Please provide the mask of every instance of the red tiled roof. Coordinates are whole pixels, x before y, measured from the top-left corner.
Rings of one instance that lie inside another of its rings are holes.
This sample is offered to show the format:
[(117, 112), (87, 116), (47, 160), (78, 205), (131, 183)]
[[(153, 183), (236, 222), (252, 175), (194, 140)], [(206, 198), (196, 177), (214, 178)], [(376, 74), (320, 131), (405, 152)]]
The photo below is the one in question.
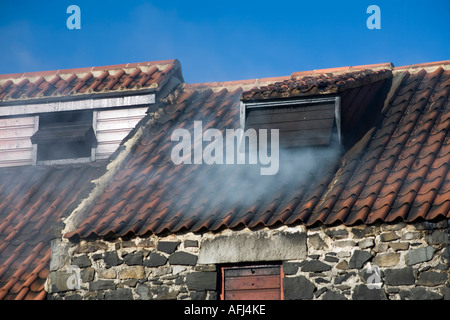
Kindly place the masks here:
[[(64, 212), (73, 206), (78, 197), (86, 192), (91, 180), (101, 174), (102, 162), (93, 164), (35, 167), (0, 168), (0, 299), (45, 299), (44, 284), (49, 272), (51, 231), (55, 224), (59, 223)], [(0, 104), (16, 101), (27, 103), (40, 99), (47, 101), (52, 98), (66, 97), (70, 98), (94, 94), (112, 92), (123, 94), (141, 90), (158, 90), (173, 75), (181, 76), (180, 66), (178, 60), (167, 60), (125, 64), (109, 66), (0, 75)]]
[[(449, 62), (435, 65), (432, 70), (417, 66), (412, 70), (405, 68), (394, 70), (395, 79), (402, 80), (385, 107), (379, 125), (374, 128), (337, 162), (331, 158), (321, 164), (321, 168), (310, 171), (300, 164), (303, 158), (290, 158), (280, 166), (280, 175), (261, 177), (252, 166), (238, 165), (173, 165), (170, 156), (172, 146), (170, 138), (173, 130), (182, 127), (191, 129), (194, 120), (202, 120), (205, 128), (239, 128), (239, 101), (244, 90), (234, 82), (228, 87), (222, 83), (198, 85), (185, 85), (169, 99), (156, 123), (149, 121), (145, 128), (146, 133), (138, 142), (114, 179), (76, 230), (66, 234), (66, 237), (115, 236), (157, 234), (168, 232), (211, 230), (215, 231), (225, 228), (268, 226), (302, 223), (308, 226), (320, 224), (329, 225), (340, 223), (351, 226), (358, 223), (371, 224), (377, 221), (389, 222), (399, 220), (410, 222), (420, 219), (431, 220), (440, 217), (450, 217), (450, 139), (448, 135), (450, 128), (450, 106), (449, 102), (450, 80)], [(354, 76), (369, 74), (366, 67), (357, 72), (351, 71)], [(241, 87), (251, 86), (259, 81), (246, 81)]]
[(56, 98), (64, 96), (79, 96), (89, 94), (112, 92), (116, 91), (119, 92), (146, 89), (156, 89), (162, 85), (173, 73), (179, 71), (180, 67), (178, 60), (165, 60), (163, 61), (157, 61), (137, 63), (132, 63), (108, 66), (58, 70), (50, 71), (9, 74), (4, 74), (0, 75), (0, 102), (6, 102), (10, 101), (38, 99), (51, 97)]
[(90, 164), (57, 166), (0, 168), (0, 300), (25, 299), (30, 300), (47, 298), (44, 285), (48, 275), (51, 251), (50, 242), (52, 238), (52, 229), (61, 219), (63, 213), (74, 205), (78, 196), (86, 191), (90, 184), (90, 181), (102, 173), (102, 163)]
[(375, 82), (384, 78), (389, 74), (393, 67), (392, 64), (381, 64), (375, 65), (327, 69), (293, 73), (290, 78), (271, 83), (268, 85), (252, 89), (243, 93), (242, 100), (260, 100), (271, 99), (288, 98), (311, 95), (328, 94), (337, 93), (348, 89), (366, 84)]

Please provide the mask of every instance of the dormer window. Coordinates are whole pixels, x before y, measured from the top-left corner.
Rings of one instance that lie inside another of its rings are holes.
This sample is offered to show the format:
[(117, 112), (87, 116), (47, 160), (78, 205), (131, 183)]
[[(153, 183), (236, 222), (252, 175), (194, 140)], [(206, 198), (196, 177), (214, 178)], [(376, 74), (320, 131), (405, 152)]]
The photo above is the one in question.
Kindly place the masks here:
[(91, 161), (91, 157), (95, 155), (95, 149), (98, 145), (93, 126), (93, 111), (75, 111), (73, 112), (61, 112), (41, 114), (39, 117), (39, 129), (31, 138), (32, 143), (37, 145), (37, 152), (36, 159), (38, 164), (65, 162), (82, 162)]
[(245, 129), (254, 129), (258, 132), (259, 129), (278, 129), (280, 147), (288, 148), (299, 147), (328, 146), (332, 141), (333, 134), (336, 133), (337, 138), (341, 143), (340, 112), (340, 96), (331, 96), (333, 97), (313, 98), (302, 98), (267, 101), (263, 101), (241, 102), (241, 127)]

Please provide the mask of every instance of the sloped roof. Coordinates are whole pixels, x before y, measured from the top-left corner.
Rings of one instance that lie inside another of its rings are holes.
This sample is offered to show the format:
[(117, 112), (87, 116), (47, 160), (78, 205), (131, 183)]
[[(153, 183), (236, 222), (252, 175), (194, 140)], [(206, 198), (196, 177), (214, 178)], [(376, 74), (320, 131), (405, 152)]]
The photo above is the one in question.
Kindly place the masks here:
[[(60, 223), (63, 215), (67, 215), (82, 198), (86, 197), (91, 185), (91, 181), (104, 173), (106, 161), (93, 163), (60, 165), (56, 166), (24, 166), (9, 168), (0, 168), (0, 299), (46, 299), (44, 286), (49, 270), (51, 249), (52, 229)], [(181, 77), (181, 68), (177, 60), (165, 60), (149, 62), (124, 64), (119, 65), (0, 75), (0, 106), (17, 103), (24, 104), (33, 103), (42, 99), (49, 101), (53, 99), (74, 99), (91, 97), (100, 94), (107, 96), (132, 94), (144, 91), (155, 92), (161, 89), (173, 75)]]
[[(137, 142), (110, 184), (78, 227), (65, 236), (87, 237), (111, 235), (140, 235), (188, 230), (217, 230), (242, 226), (250, 227), (302, 223), (307, 225), (343, 223), (349, 225), (382, 221), (432, 219), (449, 216), (450, 206), (450, 142), (449, 69), (450, 61), (394, 68), (394, 81), (399, 82), (384, 110), (381, 122), (341, 159), (331, 155), (321, 163), (321, 170), (292, 166), (280, 167), (280, 175), (263, 177), (267, 180), (263, 185), (257, 168), (250, 166), (173, 165), (170, 159), (171, 145), (170, 136), (174, 129), (184, 127), (191, 129), (193, 120), (202, 120), (205, 128), (239, 128), (239, 102), (243, 93), (273, 84), (307, 76), (322, 75), (329, 77), (349, 71), (387, 69), (382, 65), (340, 68), (298, 73), (283, 77), (212, 83), (184, 84), (172, 95), (168, 97), (162, 112), (154, 112), (143, 121), (144, 134)], [(44, 283), (49, 271), (51, 230), (61, 221), (61, 216), (70, 214), (79, 201), (87, 197), (93, 180), (103, 175), (105, 163), (72, 165), (6, 168), (0, 169), (0, 299), (45, 299)], [(9, 86), (31, 78), (10, 95), (10, 101), (58, 96), (38, 85), (39, 93), (21, 95), (22, 90), (42, 76), (42, 85), (55, 78), (58, 72), (51, 71), (37, 74), (0, 75), (1, 97), (5, 103), (5, 82), (12, 81)], [(125, 73), (118, 80), (131, 91), (140, 89), (128, 69), (140, 66), (122, 65)], [(69, 97), (78, 95), (58, 80), (60, 93)], [(102, 82), (104, 86), (95, 88), (100, 93), (108, 93), (108, 85)], [(75, 69), (65, 72), (79, 78), (82, 72)], [(109, 79), (113, 92), (123, 92)], [(167, 68), (173, 63), (178, 70), (178, 62), (172, 59)], [(84, 94), (95, 94), (84, 86)], [(353, 78), (347, 77), (347, 86)], [(103, 70), (116, 69), (109, 66)]]
[(52, 231), (61, 220), (64, 213), (67, 215), (79, 196), (85, 194), (89, 188), (91, 180), (102, 174), (104, 162), (76, 165), (0, 168), (0, 299), (45, 299), (44, 284), (48, 275), (50, 262)]
[(359, 86), (372, 83), (383, 79), (390, 71), (394, 66), (390, 63), (385, 64), (369, 65), (365, 66), (345, 67), (333, 69), (326, 69), (309, 72), (296, 72), (292, 74), (290, 78), (246, 91), (242, 95), (242, 100), (248, 101), (274, 99), (325, 94), (333, 94)]
[[(289, 225), (299, 223), (311, 226), (320, 224), (331, 225), (338, 223), (349, 225), (401, 220), (411, 222), (421, 219), (430, 220), (440, 217), (450, 217), (450, 140), (448, 134), (450, 127), (450, 107), (449, 100), (450, 80), (449, 61), (394, 69), (393, 89), (378, 125), (370, 130), (343, 158), (330, 156), (317, 167), (307, 165), (304, 158), (289, 157), (280, 166), (280, 175), (261, 177), (253, 166), (235, 165), (174, 165), (170, 157), (172, 147), (171, 134), (177, 128), (191, 128), (193, 120), (203, 120), (203, 129), (216, 128), (221, 130), (239, 127), (239, 101), (242, 95), (265, 91), (252, 90), (257, 83), (259, 88), (265, 85), (256, 80), (242, 82), (184, 85), (168, 99), (161, 113), (156, 117), (149, 118), (143, 135), (106, 191), (101, 195), (78, 228), (66, 234), (66, 237), (119, 236), (171, 233), (182, 231), (215, 231), (225, 228)], [(359, 69), (354, 75), (371, 74), (368, 67)], [(345, 81), (352, 81), (352, 76)]]
[(40, 99), (58, 98), (68, 96), (72, 98), (103, 93), (116, 93), (133, 92), (139, 90), (155, 90), (163, 85), (172, 73), (179, 72), (180, 66), (178, 60), (165, 60), (161, 61), (156, 61), (105, 66), (47, 71), (7, 74), (0, 75), (0, 102), (26, 101)]

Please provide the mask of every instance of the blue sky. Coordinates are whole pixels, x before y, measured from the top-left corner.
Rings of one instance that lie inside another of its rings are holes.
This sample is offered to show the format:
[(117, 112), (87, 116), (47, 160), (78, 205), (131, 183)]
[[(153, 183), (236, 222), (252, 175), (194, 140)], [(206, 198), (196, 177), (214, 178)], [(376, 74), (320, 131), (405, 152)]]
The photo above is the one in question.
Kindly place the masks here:
[[(143, 1), (139, 0), (117, 1), (56, 0), (50, 1), (22, 1), (0, 0), (0, 73), (10, 73), (96, 66), (178, 58), (181, 63), (185, 80), (190, 83), (235, 80), (291, 75), (291, 72), (341, 66), (391, 62), (396, 66), (450, 59), (450, 0), (410, 1), (381, 1), (377, 0), (333, 1), (190, 1)], [(74, 4), (81, 8), (81, 30), (69, 30), (65, 24), (69, 16), (66, 12), (67, 7)], [(366, 22), (370, 15), (365, 10), (372, 4), (379, 5), (381, 12), (381, 29), (368, 30)]]

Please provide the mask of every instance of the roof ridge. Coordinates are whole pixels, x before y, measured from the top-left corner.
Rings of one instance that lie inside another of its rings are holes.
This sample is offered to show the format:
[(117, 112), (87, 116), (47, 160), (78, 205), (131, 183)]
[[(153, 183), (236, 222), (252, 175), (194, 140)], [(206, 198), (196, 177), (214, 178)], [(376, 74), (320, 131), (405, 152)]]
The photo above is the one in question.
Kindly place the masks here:
[(437, 66), (445, 67), (449, 67), (450, 69), (450, 60), (441, 60), (443, 61), (438, 61), (423, 63), (408, 65), (401, 66), (397, 67), (394, 67), (394, 70), (408, 70), (413, 69), (420, 68), (439, 67)]
[(386, 63), (372, 64), (363, 65), (349, 66), (330, 68), (317, 69), (304, 71), (295, 72), (291, 74), (291, 78), (297, 78), (307, 76), (325, 74), (327, 73), (338, 74), (354, 71), (364, 70), (368, 69), (373, 70), (385, 69), (394, 70), (394, 65), (390, 62)]
[(381, 63), (379, 64), (374, 64), (340, 67), (334, 68), (318, 69), (306, 71), (295, 72), (288, 76), (284, 76), (270, 77), (247, 79), (224, 81), (218, 81), (194, 83), (186, 83), (186, 89), (204, 89), (208, 88), (213, 89), (220, 89), (224, 88), (231, 89), (235, 89), (239, 86), (245, 91), (257, 87), (273, 83), (286, 81), (295, 78), (314, 75), (314, 76), (326, 73), (340, 74), (342, 73), (366, 70), (368, 69), (373, 70), (388, 69), (393, 70), (395, 66), (391, 63)]
[(63, 96), (69, 96), (76, 95), (78, 96), (111, 92), (118, 94), (125, 91), (129, 92), (143, 90), (147, 90), (157, 91), (164, 87), (167, 82), (173, 77), (183, 81), (180, 62), (176, 59), (170, 60), (163, 60), (144, 62), (120, 64), (97, 67), (93, 67), (69, 69), (62, 69), (50, 71), (41, 71), (25, 73), (7, 74), (0, 75), (0, 103), (14, 101), (27, 101), (52, 98), (59, 99)]
[(0, 79), (12, 79), (31, 77), (46, 76), (62, 74), (73, 73), (83, 73), (95, 71), (112, 70), (124, 69), (158, 65), (172, 64), (176, 64), (178, 60), (176, 59), (170, 59), (168, 60), (159, 60), (143, 62), (118, 64), (102, 66), (97, 66), (74, 68), (57, 69), (51, 70), (46, 70), (27, 72), (0, 74)]
[(290, 76), (280, 76), (276, 77), (268, 77), (262, 78), (246, 79), (236, 80), (208, 82), (192, 83), (186, 83), (186, 87), (189, 89), (212, 88), (218, 88), (216, 87), (224, 88), (236, 86), (257, 85), (269, 83), (282, 81), (290, 79)]

